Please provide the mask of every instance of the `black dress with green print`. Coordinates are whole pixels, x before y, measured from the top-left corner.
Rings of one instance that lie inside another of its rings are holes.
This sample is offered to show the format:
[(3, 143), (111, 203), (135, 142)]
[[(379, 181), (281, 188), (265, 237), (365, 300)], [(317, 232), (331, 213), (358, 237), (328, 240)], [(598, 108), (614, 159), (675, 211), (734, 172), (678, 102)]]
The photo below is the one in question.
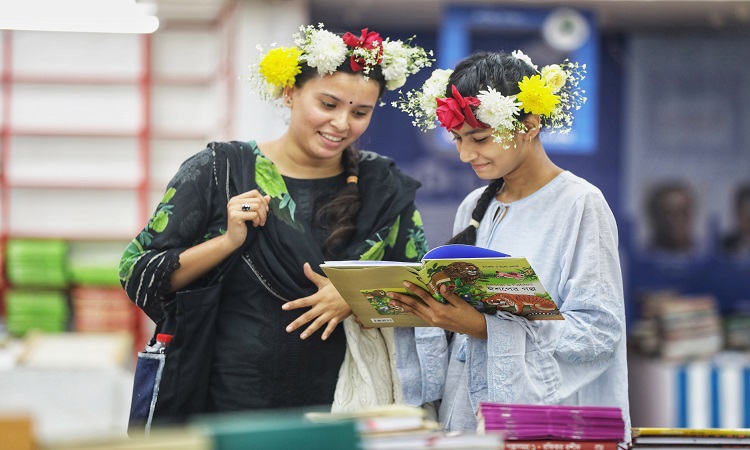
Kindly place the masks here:
[[(313, 294), (318, 290), (302, 271), (306, 261), (322, 276), (319, 266), (324, 260), (322, 244), (330, 232), (313, 220), (319, 208), (346, 185), (345, 175), (321, 179), (293, 179), (281, 176), (271, 161), (264, 157), (254, 141), (214, 143), (184, 162), (168, 186), (166, 193), (146, 227), (130, 244), (123, 255), (120, 266), (121, 283), (131, 299), (155, 322), (164, 315), (164, 305), (171, 300), (169, 277), (179, 266), (179, 254), (190, 247), (226, 232), (226, 203), (235, 193), (232, 181), (239, 170), (254, 174), (257, 187), (272, 197), (270, 214), (264, 227), (249, 227), (249, 233), (255, 233), (253, 244), (224, 279), (209, 391), (212, 411), (229, 411), (331, 404), (340, 366), (344, 358), (346, 342), (341, 324), (326, 341), (320, 339), (320, 330), (303, 341), (299, 336), (306, 327), (288, 334), (284, 328), (306, 310), (283, 311), (281, 304)], [(358, 181), (362, 202), (355, 233), (335, 259), (418, 261), (428, 249), (421, 220), (414, 199), (419, 183), (401, 172), (392, 160), (372, 152), (362, 151)], [(251, 154), (249, 166), (231, 167), (227, 152), (245, 152)], [(189, 287), (200, 288), (211, 277), (209, 273)]]

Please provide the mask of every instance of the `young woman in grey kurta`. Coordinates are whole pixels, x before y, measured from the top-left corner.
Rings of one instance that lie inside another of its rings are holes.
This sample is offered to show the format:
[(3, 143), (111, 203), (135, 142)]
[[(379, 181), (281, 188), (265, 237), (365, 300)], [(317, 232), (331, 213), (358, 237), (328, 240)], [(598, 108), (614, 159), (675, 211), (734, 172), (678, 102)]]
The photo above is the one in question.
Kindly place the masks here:
[[(397, 329), (399, 369), (406, 402), (419, 405), (436, 401), (438, 418), (448, 430), (475, 430), (477, 425), (475, 415), (480, 401), (519, 404), (555, 404), (620, 407), (626, 430), (622, 440), (629, 441), (625, 315), (617, 229), (614, 217), (602, 193), (590, 183), (555, 165), (546, 153), (539, 135), (542, 128), (564, 129), (571, 124), (572, 114), (582, 97), (577, 88), (580, 67), (572, 63), (538, 69), (523, 52), (499, 53), (478, 52), (461, 61), (454, 71), (437, 72), (426, 82), (419, 107), (405, 106), (422, 124), (431, 113), (454, 136), (460, 160), (471, 165), (477, 175), (490, 184), (469, 194), (458, 208), (451, 243), (471, 244), (527, 258), (564, 317), (563, 321), (530, 321), (507, 312), (483, 314), (450, 292), (441, 292), (449, 303), (441, 304), (424, 291), (411, 285), (410, 289), (425, 301), (420, 303), (407, 296), (393, 293), (393, 304), (415, 313), (436, 328)], [(424, 108), (426, 94), (439, 91), (436, 111)]]

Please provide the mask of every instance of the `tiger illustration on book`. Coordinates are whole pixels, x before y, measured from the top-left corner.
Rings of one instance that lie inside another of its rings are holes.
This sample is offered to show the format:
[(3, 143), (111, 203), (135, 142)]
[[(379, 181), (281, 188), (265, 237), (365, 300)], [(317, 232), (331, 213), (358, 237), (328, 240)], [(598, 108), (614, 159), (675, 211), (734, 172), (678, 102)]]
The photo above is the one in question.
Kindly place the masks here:
[(498, 309), (511, 307), (515, 309), (515, 313), (520, 314), (527, 305), (531, 308), (532, 312), (547, 312), (556, 310), (557, 306), (553, 301), (547, 298), (534, 295), (522, 294), (498, 293), (483, 299), (483, 303), (497, 307)]

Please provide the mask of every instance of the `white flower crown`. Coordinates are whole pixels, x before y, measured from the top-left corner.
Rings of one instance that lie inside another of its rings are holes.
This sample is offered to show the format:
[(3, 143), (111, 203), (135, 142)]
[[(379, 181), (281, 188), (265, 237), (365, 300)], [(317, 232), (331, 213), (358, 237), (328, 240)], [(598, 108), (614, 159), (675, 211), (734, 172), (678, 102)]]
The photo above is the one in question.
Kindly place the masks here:
[(395, 90), (404, 85), (408, 76), (433, 63), (432, 52), (415, 45), (410, 45), (411, 38), (405, 42), (398, 40), (382, 39), (378, 33), (363, 29), (360, 38), (348, 32), (342, 36), (330, 32), (320, 23), (317, 28), (311, 25), (300, 27), (300, 32), (293, 35), (296, 46), (290, 47), (276, 47), (274, 43), (266, 54), (259, 45), (260, 63), (250, 65), (251, 72), (250, 81), (264, 100), (273, 101), (280, 97), (284, 88), (293, 86), (303, 63), (317, 70), (320, 75), (333, 74), (349, 57), (351, 66), (354, 71), (363, 71), (365, 78), (373, 66), (380, 65), (386, 84), (386, 89)]
[(530, 77), (525, 77), (518, 83), (520, 91), (517, 95), (506, 96), (489, 86), (475, 97), (464, 97), (452, 86), (452, 97), (445, 97), (452, 70), (436, 69), (420, 90), (409, 91), (398, 100), (391, 102), (393, 106), (413, 117), (412, 124), (425, 131), (436, 128), (438, 123), (449, 130), (462, 127), (465, 121), (475, 128), (493, 128), (493, 140), (509, 149), (514, 132), (526, 130), (517, 117), (522, 112), (540, 115), (544, 120), (545, 127), (564, 134), (569, 132), (573, 122), (573, 111), (579, 109), (586, 100), (585, 93), (578, 85), (585, 76), (586, 66), (566, 60), (562, 63), (545, 66), (539, 71), (528, 56), (518, 50), (511, 52), (512, 56), (525, 62), (538, 73)]

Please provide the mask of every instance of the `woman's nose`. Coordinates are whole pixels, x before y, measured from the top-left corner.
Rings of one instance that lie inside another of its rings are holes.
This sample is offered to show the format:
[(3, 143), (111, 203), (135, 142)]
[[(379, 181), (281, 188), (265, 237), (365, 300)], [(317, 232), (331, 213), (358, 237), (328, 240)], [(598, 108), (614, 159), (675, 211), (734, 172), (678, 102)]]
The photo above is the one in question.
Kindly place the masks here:
[(457, 150), (459, 154), (459, 157), (462, 162), (467, 163), (471, 161), (476, 158), (477, 154), (471, 147), (470, 145), (464, 145), (460, 141), (457, 145)]
[(348, 118), (349, 117), (348, 112), (344, 111), (337, 112), (332, 115), (331, 123), (338, 131), (346, 131), (349, 129)]

